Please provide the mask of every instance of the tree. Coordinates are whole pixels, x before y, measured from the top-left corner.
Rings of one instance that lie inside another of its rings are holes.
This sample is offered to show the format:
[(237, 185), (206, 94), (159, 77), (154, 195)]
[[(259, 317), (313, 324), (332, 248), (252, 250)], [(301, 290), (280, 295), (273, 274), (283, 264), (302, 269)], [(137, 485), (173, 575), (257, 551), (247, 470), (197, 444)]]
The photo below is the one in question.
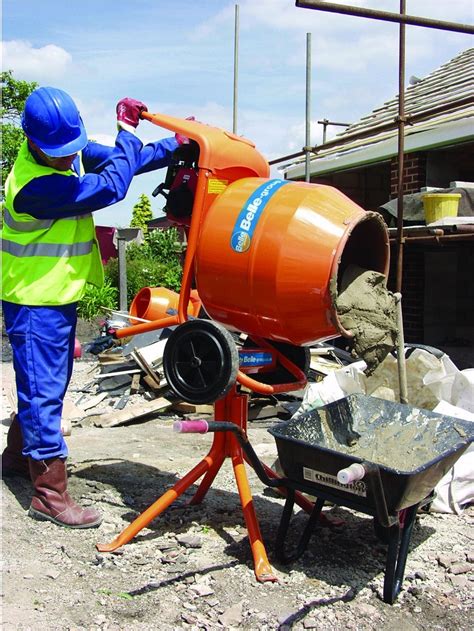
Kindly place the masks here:
[(132, 216), (130, 227), (141, 228), (145, 236), (147, 234), (148, 230), (147, 222), (153, 219), (153, 215), (151, 207), (151, 202), (146, 194), (141, 194), (139, 200), (135, 206), (133, 207)]
[(1, 195), (3, 202), (4, 196), (4, 184), (7, 176), (13, 165), (18, 153), (21, 144), (25, 137), (20, 125), (21, 114), (24, 108), (25, 102), (27, 98), (38, 85), (36, 82), (28, 82), (15, 79), (11, 70), (1, 73), (1, 78), (2, 100), (0, 107), (2, 146), (1, 164), (2, 172)]

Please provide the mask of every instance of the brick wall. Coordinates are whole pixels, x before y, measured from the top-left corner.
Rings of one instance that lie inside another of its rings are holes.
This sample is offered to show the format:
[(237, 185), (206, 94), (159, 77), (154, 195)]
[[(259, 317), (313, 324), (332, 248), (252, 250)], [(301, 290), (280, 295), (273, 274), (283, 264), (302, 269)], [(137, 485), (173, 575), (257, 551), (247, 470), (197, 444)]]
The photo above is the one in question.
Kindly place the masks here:
[[(411, 245), (404, 247), (403, 254), (402, 297), (402, 305), (405, 342), (412, 343), (424, 343), (424, 312), (425, 278), (424, 251), (423, 246)], [(391, 253), (390, 271), (388, 283), (388, 288), (395, 292), (396, 278), (397, 252), (395, 244), (391, 244)]]
[[(426, 167), (427, 159), (425, 153), (411, 153), (404, 156), (404, 168), (403, 193), (407, 194), (419, 192), (421, 187), (426, 186)], [(391, 160), (390, 177), (390, 194), (392, 199), (398, 195), (398, 158), (396, 157)]]

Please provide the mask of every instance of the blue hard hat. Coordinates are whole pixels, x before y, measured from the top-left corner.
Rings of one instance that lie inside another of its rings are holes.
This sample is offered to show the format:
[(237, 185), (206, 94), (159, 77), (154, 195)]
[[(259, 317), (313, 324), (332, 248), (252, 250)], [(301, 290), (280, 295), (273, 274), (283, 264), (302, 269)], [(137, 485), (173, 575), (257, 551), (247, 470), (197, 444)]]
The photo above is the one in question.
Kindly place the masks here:
[(22, 117), (22, 127), (27, 137), (31, 139), (47, 156), (55, 158), (69, 156), (82, 150), (87, 145), (87, 134), (79, 112), (75, 103), (67, 93), (59, 89), (50, 87), (40, 87), (32, 92), (27, 99)]

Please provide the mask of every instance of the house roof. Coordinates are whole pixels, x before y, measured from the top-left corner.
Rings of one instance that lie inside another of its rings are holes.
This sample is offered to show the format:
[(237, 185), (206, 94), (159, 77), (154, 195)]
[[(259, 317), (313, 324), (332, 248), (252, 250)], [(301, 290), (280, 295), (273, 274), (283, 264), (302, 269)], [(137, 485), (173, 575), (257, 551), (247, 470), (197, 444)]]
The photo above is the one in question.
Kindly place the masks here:
[[(464, 51), (422, 79), (414, 79), (413, 84), (409, 86), (405, 92), (405, 114), (413, 118), (412, 124), (405, 124), (405, 153), (467, 141), (474, 139), (474, 47)], [(398, 150), (398, 126), (396, 122), (398, 114), (398, 95), (348, 127), (330, 142), (320, 146), (315, 157), (311, 158), (311, 174), (321, 174), (386, 160), (396, 155)], [(305, 160), (304, 156), (280, 168), (290, 180), (303, 176), (305, 169)]]

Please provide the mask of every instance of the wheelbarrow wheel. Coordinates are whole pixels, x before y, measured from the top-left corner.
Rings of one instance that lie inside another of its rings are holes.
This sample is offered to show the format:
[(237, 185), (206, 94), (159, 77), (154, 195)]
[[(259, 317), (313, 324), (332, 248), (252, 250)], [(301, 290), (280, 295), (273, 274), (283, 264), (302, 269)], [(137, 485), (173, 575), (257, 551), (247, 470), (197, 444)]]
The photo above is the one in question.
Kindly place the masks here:
[(235, 343), (230, 333), (221, 325), (212, 321), (199, 319), (188, 321), (178, 326), (168, 339), (163, 356), (163, 365), (165, 376), (172, 390), (184, 401), (197, 404), (211, 403), (223, 397), (230, 389), (235, 382), (239, 366), (238, 353)]
[[(288, 343), (278, 342), (267, 340), (271, 345), (280, 352), (301, 370), (307, 376), (310, 368), (311, 356), (309, 348), (297, 346)], [(277, 364), (276, 368), (270, 372), (257, 373), (251, 376), (258, 382), (270, 385), (274, 385), (291, 382), (295, 381), (295, 377), (285, 368), (281, 364)], [(251, 338), (247, 338), (244, 343), (243, 348), (254, 348), (256, 345)]]

